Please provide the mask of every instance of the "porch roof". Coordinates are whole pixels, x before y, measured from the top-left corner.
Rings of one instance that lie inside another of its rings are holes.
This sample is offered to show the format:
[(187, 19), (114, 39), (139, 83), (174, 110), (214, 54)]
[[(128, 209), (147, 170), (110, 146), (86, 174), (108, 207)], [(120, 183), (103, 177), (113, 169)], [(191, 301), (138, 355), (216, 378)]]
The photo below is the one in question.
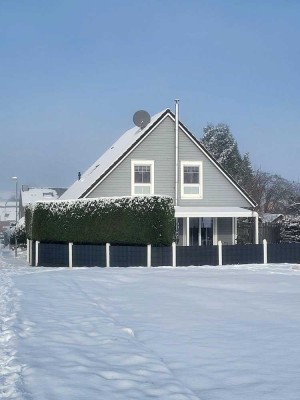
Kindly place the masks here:
[(200, 217), (256, 217), (257, 213), (251, 210), (246, 209), (238, 207), (189, 207), (175, 206), (175, 218)]

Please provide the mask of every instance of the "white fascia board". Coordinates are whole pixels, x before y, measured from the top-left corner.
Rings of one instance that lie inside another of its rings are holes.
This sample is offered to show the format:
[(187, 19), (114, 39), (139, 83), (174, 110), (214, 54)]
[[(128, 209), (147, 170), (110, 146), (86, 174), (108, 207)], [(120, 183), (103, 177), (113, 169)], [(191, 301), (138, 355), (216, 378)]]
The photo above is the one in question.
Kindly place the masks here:
[(210, 207), (179, 207), (175, 207), (175, 218), (184, 218), (191, 217), (189, 218), (210, 217), (220, 218), (225, 217), (245, 217), (243, 218), (256, 217), (257, 213), (252, 211), (241, 208), (236, 207), (232, 208), (228, 207), (228, 208), (223, 207), (223, 208), (214, 207), (208, 208)]
[(140, 140), (138, 142), (127, 154), (123, 156), (117, 164), (110, 170), (108, 172), (97, 184), (97, 185), (92, 188), (84, 197), (85, 198), (101, 184), (117, 167), (134, 151), (146, 138), (150, 135), (152, 131), (158, 127), (167, 117), (171, 117), (173, 119), (170, 113), (167, 113), (158, 124), (155, 124), (144, 137)]

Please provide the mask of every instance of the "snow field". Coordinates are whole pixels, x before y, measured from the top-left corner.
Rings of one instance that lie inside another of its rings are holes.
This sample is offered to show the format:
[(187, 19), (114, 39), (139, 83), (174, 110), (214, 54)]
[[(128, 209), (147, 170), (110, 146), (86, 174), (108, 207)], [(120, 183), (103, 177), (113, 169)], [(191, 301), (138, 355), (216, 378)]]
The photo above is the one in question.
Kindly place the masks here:
[(183, 400), (187, 399), (222, 400), (252, 399), (273, 400), (299, 400), (300, 345), (299, 338), (300, 316), (300, 265), (292, 265), (168, 268), (135, 268), (119, 269), (79, 268), (71, 270), (63, 268), (38, 268), (26, 267), (24, 261), (2, 256), (0, 274), (3, 284), (2, 292), (9, 294), (1, 302), (1, 327), (5, 316), (4, 304), (15, 310), (8, 326), (10, 339), (5, 343), (7, 354), (13, 355), (13, 366), (18, 370), (9, 378), (12, 385), (11, 398), (4, 391), (1, 398), (32, 400), (135, 399), (162, 399)]

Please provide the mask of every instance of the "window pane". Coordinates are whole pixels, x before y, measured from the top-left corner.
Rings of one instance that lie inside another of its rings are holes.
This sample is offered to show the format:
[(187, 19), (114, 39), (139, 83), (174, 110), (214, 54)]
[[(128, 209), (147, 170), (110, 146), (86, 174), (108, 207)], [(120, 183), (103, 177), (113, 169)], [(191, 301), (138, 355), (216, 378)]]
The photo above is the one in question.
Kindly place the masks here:
[(149, 185), (143, 186), (135, 185), (134, 192), (135, 194), (139, 195), (146, 194), (150, 194), (150, 186), (147, 186)]
[(184, 166), (184, 184), (188, 184), (190, 183), (195, 184), (199, 184), (199, 166)]
[(194, 186), (190, 185), (192, 186), (184, 186), (184, 194), (197, 194), (198, 196), (199, 192), (199, 186)]
[(144, 165), (136, 165), (134, 168), (134, 179), (135, 183), (150, 183), (151, 181), (150, 170), (150, 166)]

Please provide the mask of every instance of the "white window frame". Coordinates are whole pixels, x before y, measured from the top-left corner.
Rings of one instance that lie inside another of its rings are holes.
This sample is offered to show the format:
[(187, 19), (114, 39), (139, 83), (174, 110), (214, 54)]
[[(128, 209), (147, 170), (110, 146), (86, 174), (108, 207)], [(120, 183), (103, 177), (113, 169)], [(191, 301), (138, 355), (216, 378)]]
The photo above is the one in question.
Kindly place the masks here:
[[(132, 159), (131, 162), (131, 195), (134, 196), (140, 196), (153, 195), (154, 193), (154, 160), (140, 160)], [(135, 178), (135, 174), (134, 172), (135, 166), (150, 166), (150, 183), (145, 184), (139, 183), (135, 183), (134, 178)], [(146, 194), (136, 194), (135, 191), (135, 187), (137, 186), (141, 186), (150, 187), (150, 193)]]
[[(203, 199), (203, 162), (201, 161), (181, 161), (181, 198), (184, 199)], [(184, 167), (187, 166), (198, 166), (199, 168), (199, 183), (197, 184), (184, 184)], [(183, 189), (187, 186), (192, 186), (196, 187), (196, 185), (199, 189), (199, 193), (197, 194), (185, 194)]]

